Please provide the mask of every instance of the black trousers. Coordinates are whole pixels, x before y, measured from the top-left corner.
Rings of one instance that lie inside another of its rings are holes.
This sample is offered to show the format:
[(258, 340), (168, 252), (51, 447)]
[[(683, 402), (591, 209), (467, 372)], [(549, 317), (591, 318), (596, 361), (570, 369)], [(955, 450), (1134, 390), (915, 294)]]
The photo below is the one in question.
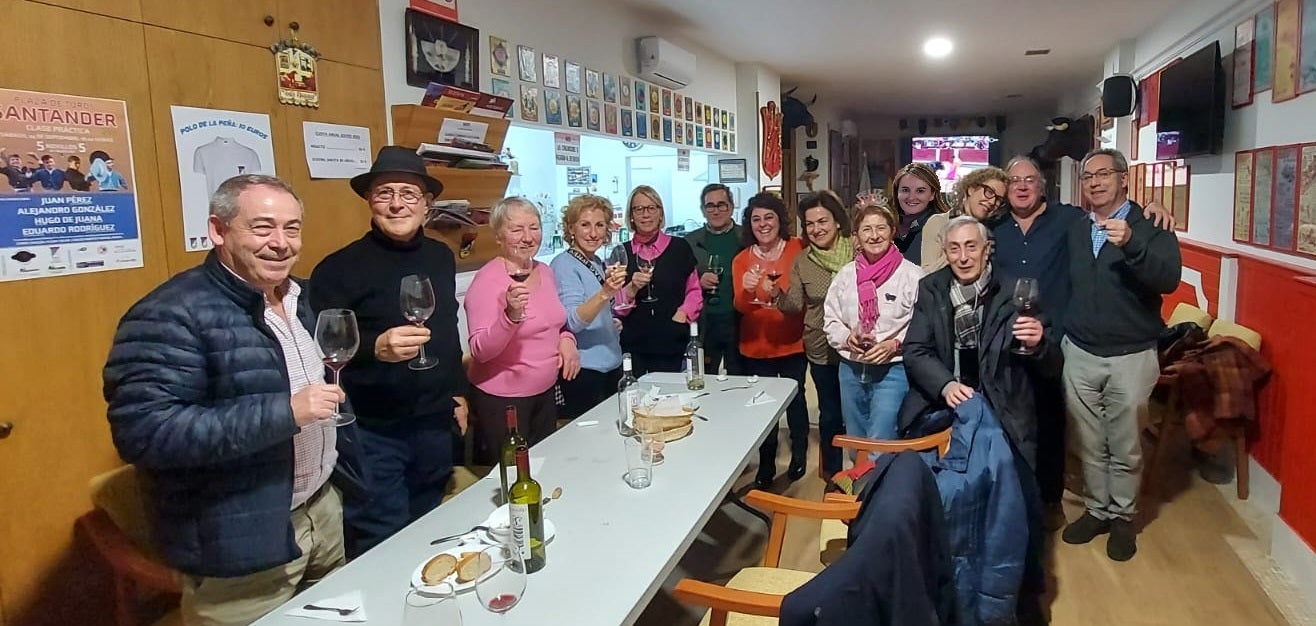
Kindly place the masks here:
[(531, 446), (546, 438), (556, 430), (557, 409), (554, 387), (531, 397), (502, 397), (489, 394), (473, 386), (470, 394), (471, 424), (474, 442), (474, 461), (476, 465), (497, 466), (503, 443), (507, 435), (505, 412), (507, 406), (515, 406), (518, 416), (518, 430)]
[(595, 370), (582, 368), (573, 380), (560, 379), (559, 383), (565, 403), (561, 408), (559, 417), (573, 420), (607, 399), (616, 392), (623, 372), (620, 367), (608, 372), (602, 372)]
[(453, 451), (455, 423), (450, 415), (418, 418), (417, 423), (394, 428), (376, 430), (358, 429), (363, 457), (366, 498), (344, 498), (344, 528), (346, 555), (355, 558), (402, 529), (440, 504), (453, 471), (454, 462)]
[[(806, 358), (802, 353), (778, 358), (761, 359), (745, 357), (746, 374), (764, 377), (784, 377), (795, 381), (800, 388), (787, 408), (787, 417), (791, 446), (792, 463), (803, 463), (807, 456), (809, 427), (804, 389), (807, 364)], [(778, 449), (778, 431), (774, 428), (760, 447), (760, 462), (757, 477), (769, 479), (775, 477), (776, 469), (775, 461)]]
[(1038, 377), (1034, 381), (1036, 411), (1038, 424), (1037, 439), (1036, 478), (1041, 502), (1047, 505), (1061, 502), (1065, 485), (1066, 437), (1066, 409), (1063, 386), (1061, 380), (1051, 380)]
[(716, 377), (724, 365), (729, 375), (741, 375), (745, 374), (744, 363), (739, 347), (738, 326), (737, 317), (734, 313), (730, 315), (703, 315), (699, 321), (704, 349), (705, 371), (707, 375)]
[(832, 444), (836, 435), (845, 434), (845, 427), (842, 414), (839, 378), (839, 364), (826, 365), (810, 362), (809, 369), (818, 397), (820, 453), (820, 467), (825, 477), (830, 480), (832, 476), (843, 469), (841, 449)]

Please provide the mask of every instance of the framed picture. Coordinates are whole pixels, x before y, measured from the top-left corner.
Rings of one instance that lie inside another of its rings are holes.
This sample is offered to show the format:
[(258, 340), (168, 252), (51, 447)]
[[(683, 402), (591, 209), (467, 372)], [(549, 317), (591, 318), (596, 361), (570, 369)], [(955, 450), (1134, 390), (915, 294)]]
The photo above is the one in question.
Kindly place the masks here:
[(558, 56), (545, 53), (543, 55), (543, 82), (545, 87), (550, 88), (561, 88), (561, 80), (560, 61)]
[(506, 40), (490, 35), (489, 43), (490, 70), (492, 74), (511, 77), (511, 64), (512, 58), (508, 43)]
[(736, 130), (735, 123), (735, 114), (730, 112), (729, 117), (729, 130), (734, 131)]
[(694, 103), (695, 113), (694, 115), (695, 119), (695, 123), (702, 125), (704, 122), (704, 111), (702, 103), (696, 102)]
[(544, 115), (546, 124), (561, 126), (563, 122), (563, 107), (560, 91), (544, 89), (545, 107)]
[(524, 121), (536, 123), (541, 121), (541, 116), (539, 106), (539, 89), (537, 85), (529, 84), (523, 84), (520, 86), (521, 98), (519, 104), (521, 119)]
[(585, 74), (586, 78), (585, 87), (585, 94), (587, 98), (598, 99), (602, 99), (602, 79), (599, 71), (586, 69)]
[(567, 127), (578, 128), (584, 127), (583, 126), (581, 97), (573, 95), (566, 95)]
[(618, 89), (617, 78), (614, 74), (603, 73), (603, 98), (606, 103), (618, 103)]
[(1254, 47), (1253, 93), (1257, 94), (1271, 89), (1273, 84), (1273, 71), (1275, 27), (1275, 12), (1273, 3), (1267, 3), (1266, 7), (1257, 13), (1254, 17)]
[(647, 107), (647, 84), (641, 81), (637, 80), (634, 83), (635, 110), (639, 112), (645, 112)]
[(1299, 73), (1299, 93), (1305, 93), (1316, 90), (1316, 3), (1311, 0), (1305, 0), (1301, 11)]
[(642, 139), (648, 138), (648, 115), (643, 113), (637, 113), (635, 123), (636, 137)]
[(674, 94), (673, 101), (673, 117), (677, 120), (684, 120), (684, 106), (683, 97), (678, 94)]
[(649, 112), (655, 114), (661, 112), (660, 92), (660, 88), (654, 85), (649, 85)]
[(748, 182), (748, 177), (747, 160), (743, 158), (736, 158), (732, 159), (718, 159), (718, 166), (719, 182), (724, 183), (744, 183)]
[(619, 91), (618, 98), (620, 106), (625, 107), (632, 107), (632, 80), (629, 78), (624, 76), (619, 78)]
[(736, 152), (736, 134), (732, 133), (728, 135), (729, 144), (728, 151), (732, 152)]
[(629, 109), (620, 109), (620, 122), (621, 136), (626, 137), (630, 137), (634, 136), (633, 110)]
[(518, 45), (518, 76), (521, 81), (534, 83), (538, 83), (538, 69), (536, 63), (536, 54), (534, 49), (527, 46)]
[(692, 98), (688, 97), (683, 97), (684, 103), (683, 105), (684, 109), (684, 117), (685, 121), (690, 122), (694, 121), (693, 104)]
[(1279, 0), (1275, 5), (1275, 34), (1274, 71), (1272, 91), (1272, 102), (1282, 102), (1295, 98), (1298, 93), (1298, 54), (1301, 5), (1301, 0)]
[(712, 126), (715, 122), (713, 116), (713, 108), (711, 105), (705, 104), (703, 108), (705, 123)]
[(1251, 243), (1269, 247), (1271, 243), (1271, 226), (1273, 181), (1274, 151), (1269, 148), (1255, 151), (1252, 199), (1252, 214)]
[(662, 119), (659, 114), (651, 112), (649, 115), (649, 125), (651, 138), (657, 140), (661, 139), (661, 133)]
[(512, 108), (508, 113), (508, 118), (515, 117), (515, 102), (518, 96), (513, 91), (512, 85), (510, 81), (502, 78), (491, 78), (491, 90), (492, 95), (508, 98), (514, 101)]
[(603, 104), (604, 122), (604, 129), (607, 134), (614, 135), (618, 135), (618, 107), (614, 104)]
[(696, 147), (704, 148), (704, 141), (705, 137), (704, 132), (704, 127), (700, 126), (696, 126), (695, 141)]
[(674, 141), (674, 136), (673, 121), (669, 118), (662, 118), (662, 138), (664, 142), (670, 143)]
[(593, 131), (601, 131), (602, 116), (601, 105), (599, 101), (595, 100), (587, 100), (586, 105), (586, 129)]
[(1300, 147), (1295, 145), (1277, 149), (1275, 154), (1273, 203), (1272, 212), (1272, 247), (1282, 251), (1292, 251), (1294, 247), (1294, 233), (1298, 199), (1298, 171)]
[(673, 115), (673, 101), (672, 93), (669, 89), (663, 88), (661, 91), (661, 111), (663, 116), (667, 116), (669, 117)]
[(1308, 144), (1301, 147), (1300, 158), (1301, 164), (1299, 188), (1299, 197), (1297, 223), (1296, 252), (1306, 255), (1316, 256), (1316, 144)]
[(681, 145), (685, 145), (685, 123), (677, 121), (674, 126), (674, 143)]
[(695, 142), (695, 128), (693, 123), (685, 123), (685, 145), (689, 146), (693, 146)]
[(478, 91), (480, 74), (479, 31), (474, 28), (438, 18), (429, 14), (408, 8), (405, 13), (407, 83), (412, 86), (425, 87), (432, 81)]
[(582, 69), (579, 64), (571, 61), (565, 61), (565, 84), (564, 88), (567, 93), (574, 94), (580, 94), (582, 90), (581, 81), (581, 73)]

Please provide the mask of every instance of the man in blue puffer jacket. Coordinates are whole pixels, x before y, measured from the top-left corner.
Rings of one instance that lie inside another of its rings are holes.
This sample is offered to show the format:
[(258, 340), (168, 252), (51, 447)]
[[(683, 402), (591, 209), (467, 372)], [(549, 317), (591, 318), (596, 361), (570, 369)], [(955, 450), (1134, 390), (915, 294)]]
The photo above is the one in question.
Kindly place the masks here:
[(284, 181), (270, 176), (242, 175), (221, 183), (210, 203), (209, 232), (215, 246), (202, 265), (176, 275), (135, 304), (121, 319), (104, 371), (104, 391), (114, 443), (123, 459), (137, 466), (145, 478), (156, 543), (166, 561), (182, 573), (185, 624), (249, 624), (344, 563), (341, 496), (328, 482), (330, 474), (349, 465), (353, 455), (343, 447), (354, 440), (350, 426), (338, 432), (328, 418), (345, 396), (337, 386), (324, 384), (324, 367), (311, 331), (315, 319), (298, 282), (288, 277), (301, 249), (302, 204)]

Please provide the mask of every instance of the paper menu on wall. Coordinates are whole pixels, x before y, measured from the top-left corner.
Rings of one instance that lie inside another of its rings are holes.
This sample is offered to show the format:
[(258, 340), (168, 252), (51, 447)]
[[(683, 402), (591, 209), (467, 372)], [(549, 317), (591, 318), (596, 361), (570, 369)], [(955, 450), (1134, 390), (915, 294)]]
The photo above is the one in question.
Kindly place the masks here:
[(369, 170), (371, 163), (370, 129), (364, 127), (303, 121), (303, 130), (305, 151), (310, 177), (317, 179), (348, 179)]

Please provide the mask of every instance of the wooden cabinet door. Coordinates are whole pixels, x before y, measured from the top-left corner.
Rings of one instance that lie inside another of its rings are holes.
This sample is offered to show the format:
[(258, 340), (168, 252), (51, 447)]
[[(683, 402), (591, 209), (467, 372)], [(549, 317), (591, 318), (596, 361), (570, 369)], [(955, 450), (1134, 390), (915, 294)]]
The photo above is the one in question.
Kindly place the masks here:
[(373, 69), (382, 69), (379, 12), (376, 0), (279, 0), (280, 28), (286, 28), (287, 24), (296, 21), (300, 27), (299, 34), (300, 38), (321, 53), (324, 60), (335, 61)]
[(364, 126), (370, 128), (372, 160), (387, 139), (383, 88), (381, 72), (351, 65), (322, 60), (319, 64), (320, 107), (316, 109), (297, 107), (284, 107), (285, 134), (293, 145), (291, 163), (281, 172), (302, 198), (306, 211), (301, 258), (295, 270), (296, 275), (306, 277), (323, 257), (361, 236), (369, 227), (369, 211), (366, 203), (351, 190), (347, 180), (311, 180), (305, 158), (302, 121), (309, 121)]
[[(286, 25), (287, 20), (280, 20), (277, 9), (277, 0), (140, 0), (142, 21), (147, 24), (184, 32), (205, 35), (222, 39), (264, 47), (270, 46), (289, 34)], [(207, 82), (211, 77), (199, 73), (189, 77), (192, 82)], [(202, 56), (196, 51), (183, 51), (183, 61)], [(272, 20), (271, 26), (264, 23), (267, 17)], [(88, 3), (94, 0), (80, 0)]]
[(141, 21), (141, 0), (37, 0), (42, 3), (54, 5), (111, 17), (115, 17), (131, 21)]
[(166, 200), (164, 221), (165, 245), (170, 271), (175, 273), (198, 264), (205, 258), (205, 252), (187, 252), (185, 248), (178, 164), (170, 106), (175, 105), (270, 114), (276, 173), (282, 175), (288, 171), (289, 155), (301, 152), (301, 147), (289, 141), (279, 118), (284, 107), (278, 104), (273, 55), (269, 49), (151, 26), (147, 26), (145, 37), (148, 60), (146, 66), (152, 82), (151, 97), (155, 139), (158, 150), (159, 191)]
[(138, 299), (166, 278), (153, 131), (142, 26), (131, 22), (24, 0), (7, 2), (0, 30), (13, 50), (44, 50), (56, 42), (76, 42), (80, 50), (97, 52), (111, 63), (100, 70), (0, 72), (1, 87), (126, 100), (132, 143), (133, 187), (136, 191), (145, 265), (141, 268), (0, 283), (0, 327), (5, 329), (0, 371), (0, 422), (13, 423), (12, 433), (0, 441), (0, 589), (7, 622), (26, 626), (104, 623), (110, 613), (103, 594), (108, 574), (83, 540), (75, 539), (74, 519), (90, 510), (88, 479), (121, 463), (111, 442), (102, 390), (101, 372), (119, 317)]

